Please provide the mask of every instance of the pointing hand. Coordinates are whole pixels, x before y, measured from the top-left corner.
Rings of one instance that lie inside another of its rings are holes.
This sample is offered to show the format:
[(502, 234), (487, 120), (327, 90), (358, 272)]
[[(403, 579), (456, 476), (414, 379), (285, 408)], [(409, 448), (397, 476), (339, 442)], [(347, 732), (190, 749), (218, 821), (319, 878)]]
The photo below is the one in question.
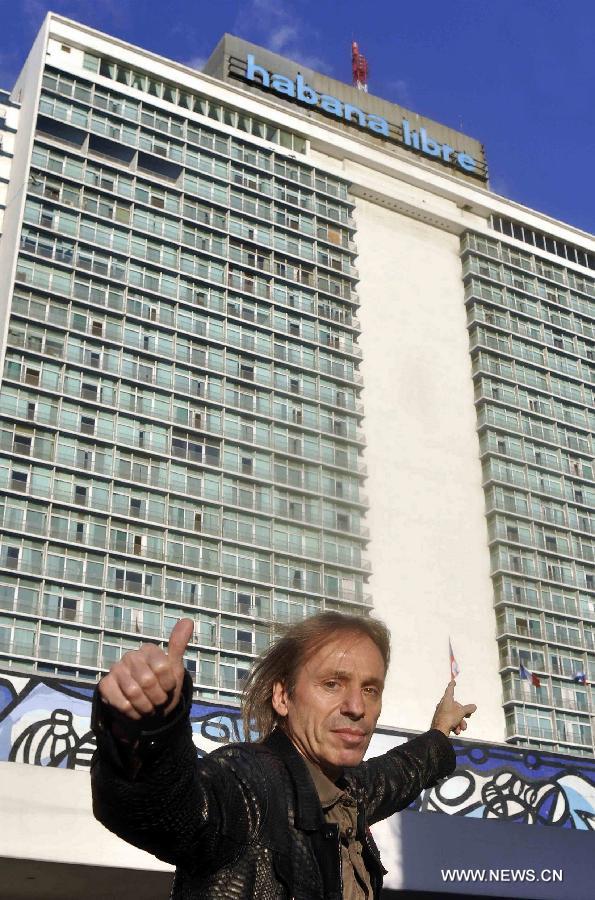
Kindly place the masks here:
[(471, 704), (463, 705), (454, 699), (454, 691), (456, 683), (453, 678), (448, 685), (443, 696), (437, 705), (432, 721), (431, 727), (441, 731), (448, 737), (451, 731), (458, 735), (467, 728), (467, 720), (477, 708), (475, 704)]
[(184, 676), (183, 655), (192, 637), (194, 625), (191, 619), (184, 618), (177, 622), (170, 635), (167, 652), (153, 644), (142, 644), (138, 650), (130, 651), (111, 667), (110, 672), (99, 681), (98, 690), (103, 700), (120, 713), (134, 721), (152, 715), (159, 707), (166, 714), (175, 708), (179, 702)]

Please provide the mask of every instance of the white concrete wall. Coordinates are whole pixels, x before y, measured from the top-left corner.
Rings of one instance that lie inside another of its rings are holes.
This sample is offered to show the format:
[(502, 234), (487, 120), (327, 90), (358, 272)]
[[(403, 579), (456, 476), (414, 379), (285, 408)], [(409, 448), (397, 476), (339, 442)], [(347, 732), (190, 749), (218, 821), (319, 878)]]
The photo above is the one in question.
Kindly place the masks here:
[(370, 584), (376, 613), (390, 625), (393, 639), (393, 661), (386, 691), (382, 722), (412, 729), (427, 729), (435, 705), (449, 678), (448, 638), (450, 634), (461, 671), (457, 696), (464, 702), (476, 702), (479, 708), (469, 732), (470, 737), (498, 741), (505, 739), (483, 495), (460, 262), (458, 237), (363, 199), (358, 199), (356, 210), (362, 334), (366, 452), (369, 475), (366, 486), (371, 508), (368, 519), (371, 532), (369, 551), (373, 574)]
[(105, 865), (135, 869), (173, 871), (171, 867), (152, 856), (126, 843), (108, 831), (94, 819), (91, 806), (90, 779), (88, 772), (60, 769), (0, 761), (0, 808), (2, 812), (2, 826), (0, 830), (0, 857), (89, 865)]

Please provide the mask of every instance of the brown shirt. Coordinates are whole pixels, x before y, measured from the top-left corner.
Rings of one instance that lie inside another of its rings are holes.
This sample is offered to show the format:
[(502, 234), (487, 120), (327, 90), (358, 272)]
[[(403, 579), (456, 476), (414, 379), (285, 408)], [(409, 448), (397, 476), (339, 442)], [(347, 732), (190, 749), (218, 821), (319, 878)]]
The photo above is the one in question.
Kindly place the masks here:
[(316, 766), (306, 759), (305, 761), (316, 788), (326, 821), (339, 825), (343, 887), (343, 900), (365, 900), (372, 897), (372, 889), (369, 875), (363, 860), (361, 843), (357, 838), (357, 807), (356, 802), (347, 791), (342, 790), (334, 783)]

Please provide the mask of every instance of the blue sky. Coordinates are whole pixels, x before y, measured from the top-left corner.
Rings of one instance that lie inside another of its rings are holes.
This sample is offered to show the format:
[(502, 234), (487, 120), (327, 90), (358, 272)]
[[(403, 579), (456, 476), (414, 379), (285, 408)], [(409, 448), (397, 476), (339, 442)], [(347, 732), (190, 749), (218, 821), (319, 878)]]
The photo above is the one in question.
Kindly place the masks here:
[(369, 91), (478, 138), (486, 147), (492, 187), (497, 192), (595, 234), (595, 4), (590, 0), (460, 0), (448, 3), (435, 0), (413, 3), (392, 0), (295, 0), (289, 3), (278, 0), (123, 0), (0, 0), (0, 87), (11, 88), (45, 14), (50, 9), (169, 58), (200, 67), (223, 32), (231, 32), (342, 80), (351, 81), (350, 42), (356, 38), (370, 63)]

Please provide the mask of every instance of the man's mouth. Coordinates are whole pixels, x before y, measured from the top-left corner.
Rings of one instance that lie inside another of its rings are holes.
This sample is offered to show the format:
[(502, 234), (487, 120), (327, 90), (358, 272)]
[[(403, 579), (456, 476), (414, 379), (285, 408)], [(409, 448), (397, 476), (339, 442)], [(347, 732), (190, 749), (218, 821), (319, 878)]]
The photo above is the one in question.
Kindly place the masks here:
[(339, 729), (333, 729), (333, 733), (339, 735), (346, 743), (355, 745), (362, 742), (367, 737), (367, 733), (360, 729), (354, 728), (341, 728)]

